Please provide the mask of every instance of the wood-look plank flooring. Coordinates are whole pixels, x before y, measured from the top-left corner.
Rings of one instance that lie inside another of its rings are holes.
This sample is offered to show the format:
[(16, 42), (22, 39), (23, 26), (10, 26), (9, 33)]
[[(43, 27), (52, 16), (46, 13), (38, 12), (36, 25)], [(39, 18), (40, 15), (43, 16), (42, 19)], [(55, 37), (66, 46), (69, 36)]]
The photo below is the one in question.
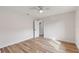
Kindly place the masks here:
[(21, 42), (17, 44), (12, 45), (7, 47), (1, 48), (1, 52), (4, 53), (77, 53), (78, 51), (78, 50), (75, 44), (65, 42), (59, 41), (61, 44), (59, 44), (50, 39), (42, 38), (44, 37), (38, 37), (40, 38), (30, 39), (23, 42)]

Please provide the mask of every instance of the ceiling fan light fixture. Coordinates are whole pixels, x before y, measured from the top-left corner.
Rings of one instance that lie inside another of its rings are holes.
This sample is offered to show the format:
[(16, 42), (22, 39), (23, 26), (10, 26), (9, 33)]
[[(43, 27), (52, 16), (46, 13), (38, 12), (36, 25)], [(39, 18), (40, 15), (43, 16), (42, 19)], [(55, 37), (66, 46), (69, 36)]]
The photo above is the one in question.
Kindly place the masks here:
[(42, 13), (45, 11), (41, 10), (38, 12)]

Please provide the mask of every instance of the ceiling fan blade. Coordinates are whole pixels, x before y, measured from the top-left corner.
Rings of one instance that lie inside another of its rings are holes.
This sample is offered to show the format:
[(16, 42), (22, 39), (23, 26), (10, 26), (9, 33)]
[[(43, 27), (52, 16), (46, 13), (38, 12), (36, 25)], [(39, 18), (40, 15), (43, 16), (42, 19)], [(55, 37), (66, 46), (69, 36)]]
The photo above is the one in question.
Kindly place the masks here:
[(29, 9), (31, 10), (48, 10), (50, 9), (46, 6), (34, 6)]

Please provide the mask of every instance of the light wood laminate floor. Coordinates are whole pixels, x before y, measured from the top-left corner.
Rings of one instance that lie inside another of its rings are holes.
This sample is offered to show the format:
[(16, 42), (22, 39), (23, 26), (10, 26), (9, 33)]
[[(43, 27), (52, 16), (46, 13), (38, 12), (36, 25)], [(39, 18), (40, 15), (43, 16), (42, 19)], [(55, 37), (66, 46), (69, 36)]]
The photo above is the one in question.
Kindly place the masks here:
[[(59, 41), (59, 43), (57, 43), (54, 41), (50, 39), (46, 39), (41, 37), (33, 39), (31, 39), (27, 40), (23, 42), (21, 42), (17, 44), (12, 45), (7, 47), (1, 48), (1, 52), (4, 53), (74, 53), (78, 52), (78, 50), (75, 44), (61, 41)], [(60, 42), (62, 44), (59, 44)]]

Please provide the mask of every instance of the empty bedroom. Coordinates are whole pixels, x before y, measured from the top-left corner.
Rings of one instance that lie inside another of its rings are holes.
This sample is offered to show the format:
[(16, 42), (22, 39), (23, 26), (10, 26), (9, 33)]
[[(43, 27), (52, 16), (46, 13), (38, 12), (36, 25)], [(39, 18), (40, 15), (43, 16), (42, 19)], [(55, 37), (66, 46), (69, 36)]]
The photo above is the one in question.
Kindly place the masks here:
[(73, 6), (0, 6), (0, 53), (78, 53), (79, 51), (79, 7)]

